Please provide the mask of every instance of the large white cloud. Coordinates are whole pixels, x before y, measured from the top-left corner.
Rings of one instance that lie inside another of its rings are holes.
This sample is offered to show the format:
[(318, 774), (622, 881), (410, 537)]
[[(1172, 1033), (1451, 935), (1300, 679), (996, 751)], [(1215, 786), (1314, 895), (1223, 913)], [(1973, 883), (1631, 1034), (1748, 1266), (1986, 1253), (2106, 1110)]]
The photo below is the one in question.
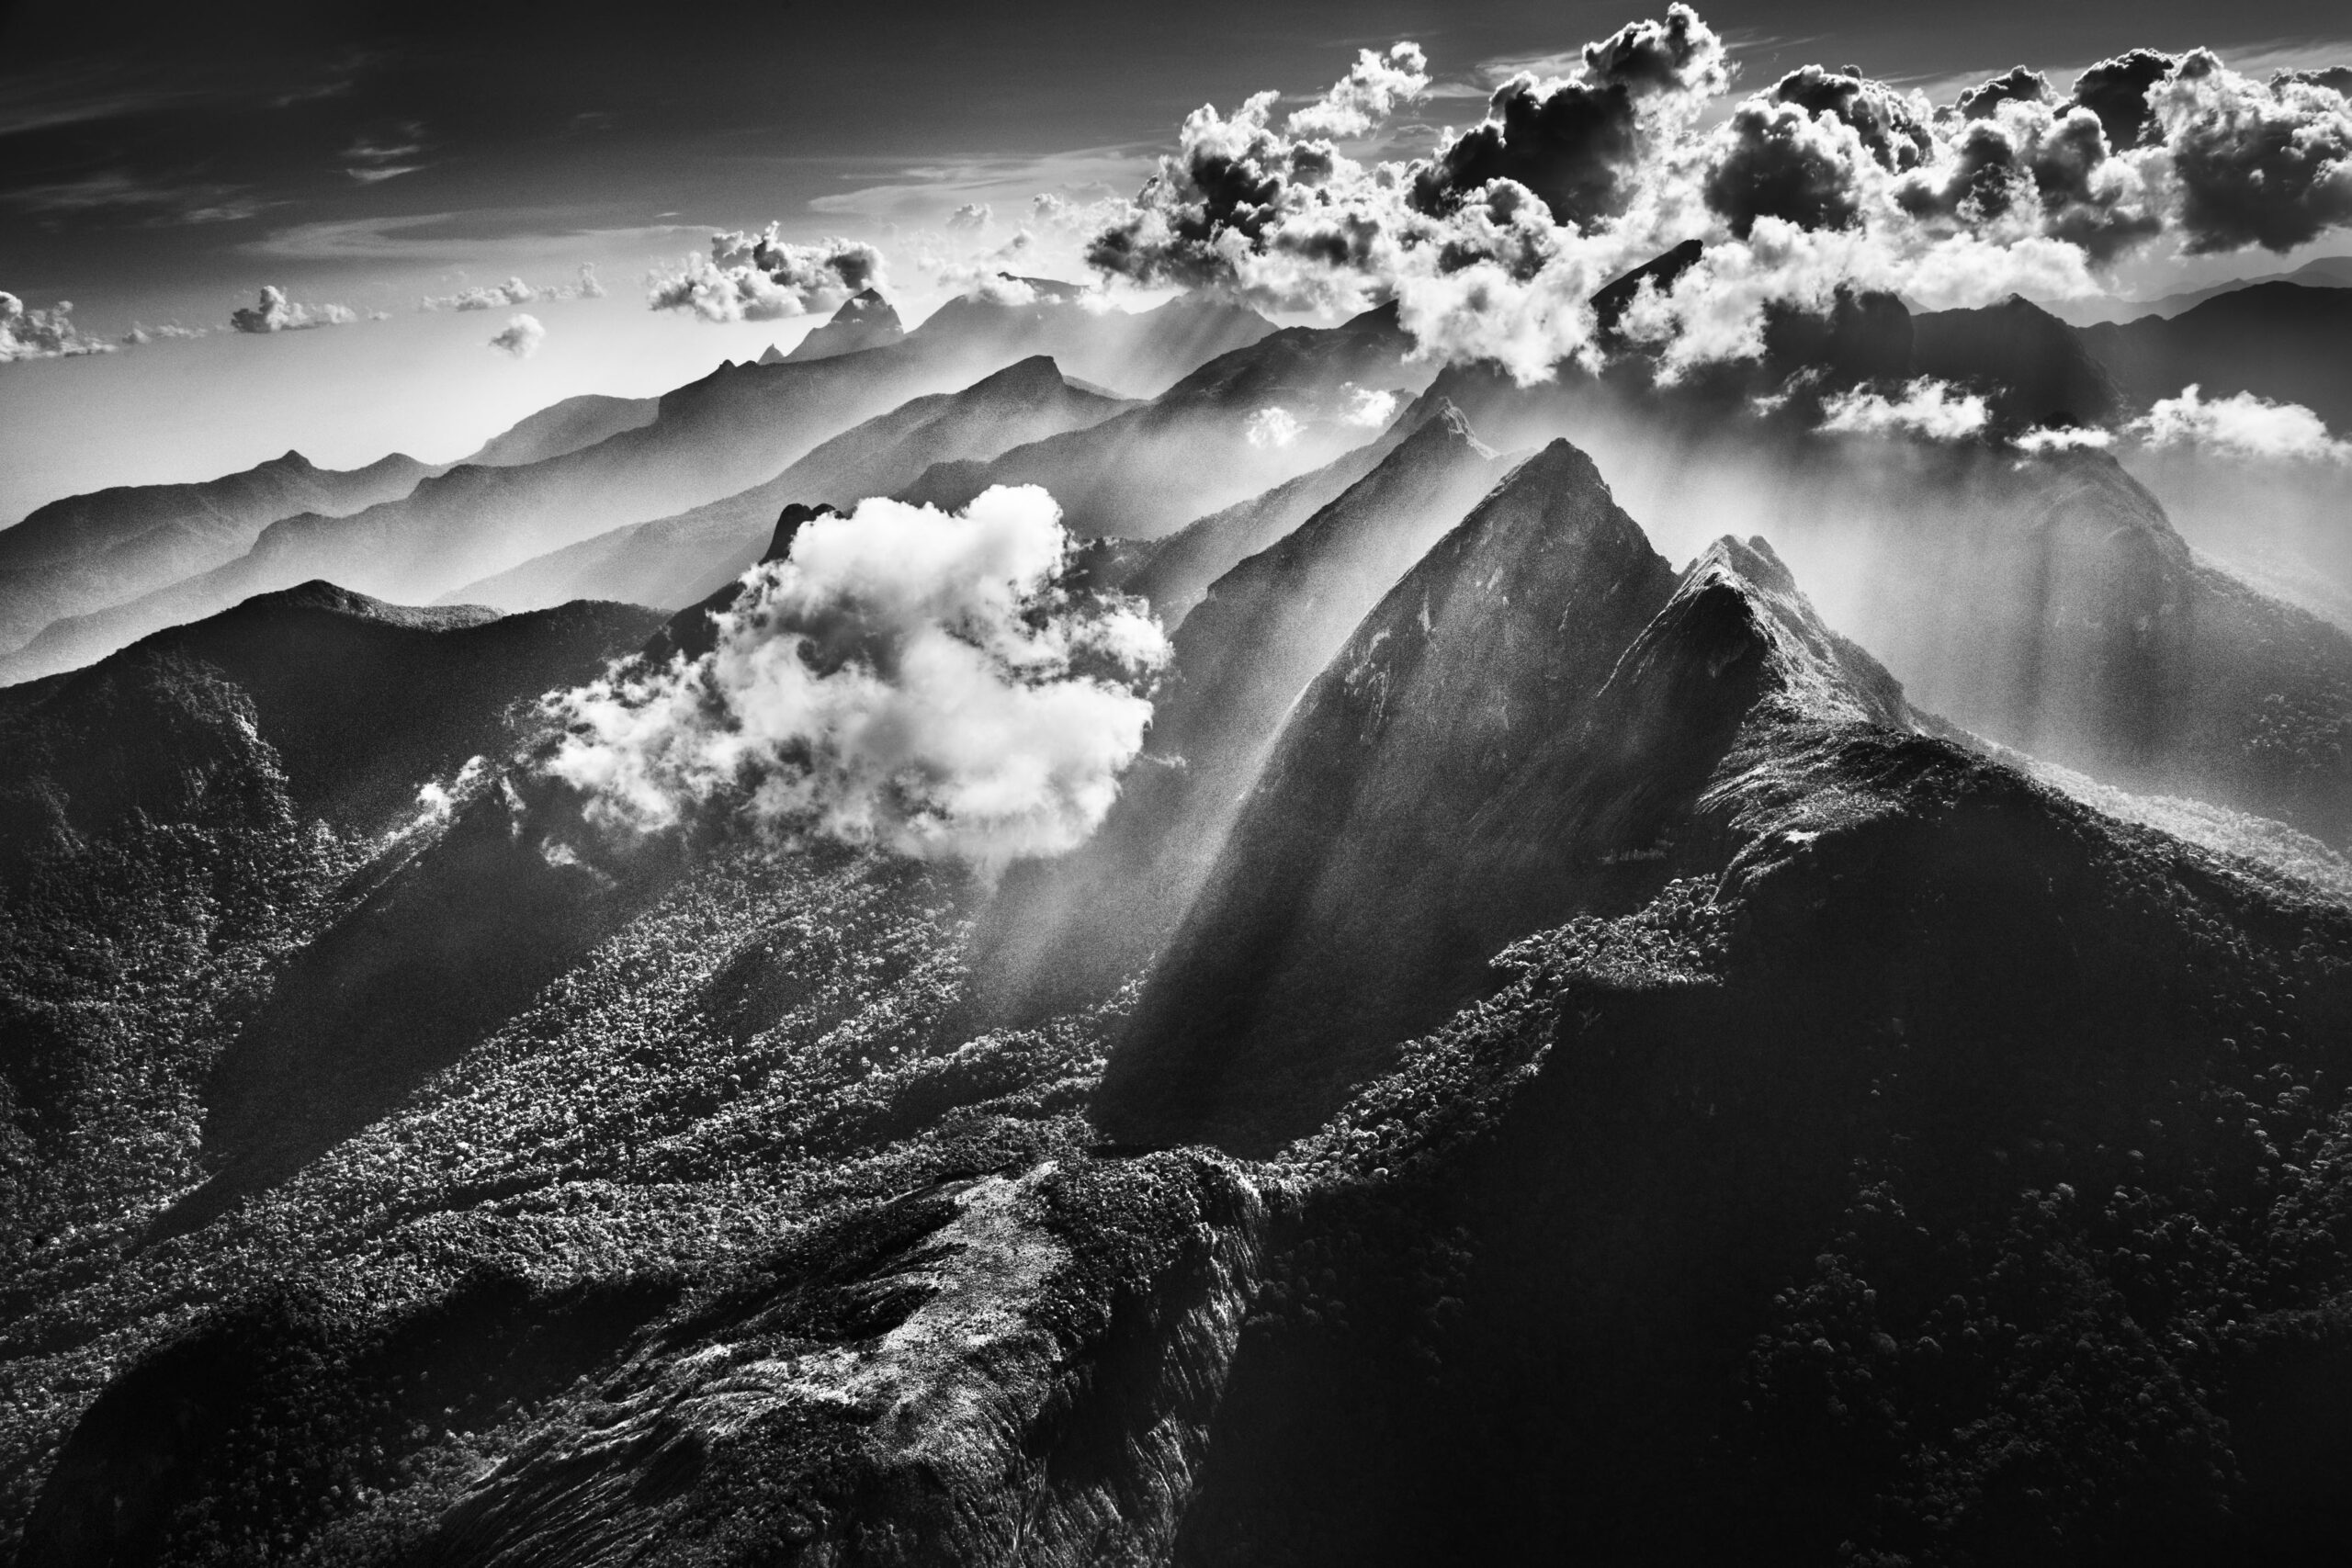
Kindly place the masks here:
[(624, 665), (604, 680), (550, 699), (547, 707), (566, 731), (548, 770), (589, 794), (601, 821), (654, 831), (721, 800), (775, 829), (995, 868), (1015, 858), (1058, 853), (1082, 842), (1112, 805), (1121, 772), (1138, 755), (1152, 705), (1137, 686), (1169, 652), (1159, 626), (1135, 601), (1072, 595), (1061, 582), (1071, 547), (1053, 499), (1038, 487), (996, 487), (957, 515), (878, 498), (803, 525), (785, 559), (753, 568), (710, 653), (650, 672)]
[(2313, 411), (2298, 404), (2276, 402), (2246, 391), (2217, 399), (2204, 398), (2199, 386), (2192, 384), (2176, 397), (2158, 400), (2128, 431), (2152, 447), (2191, 446), (2234, 457), (2352, 463), (2352, 444), (2331, 437), (2324, 422)]
[(17, 296), (0, 290), (0, 363), (34, 359), (78, 356), (112, 352), (114, 344), (83, 334), (72, 318), (73, 303), (62, 300), (47, 310), (28, 307)]
[(655, 310), (681, 310), (715, 322), (781, 319), (837, 306), (855, 293), (883, 282), (885, 260), (877, 248), (863, 242), (830, 238), (809, 246), (784, 241), (773, 221), (760, 235), (730, 231), (713, 235), (709, 255), (689, 254), (675, 270), (655, 273), (649, 280), (649, 303)]
[(510, 318), (506, 327), (488, 341), (488, 345), (518, 360), (533, 356), (547, 336), (546, 328), (537, 318), (527, 313), (518, 313)]

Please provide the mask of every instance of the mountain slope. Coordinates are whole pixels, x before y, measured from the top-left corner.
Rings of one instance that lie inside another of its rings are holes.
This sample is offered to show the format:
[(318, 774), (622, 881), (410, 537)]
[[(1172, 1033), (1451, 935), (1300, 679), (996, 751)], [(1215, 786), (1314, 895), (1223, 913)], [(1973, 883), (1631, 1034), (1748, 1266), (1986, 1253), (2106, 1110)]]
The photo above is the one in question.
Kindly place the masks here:
[(933, 463), (985, 456), (1052, 434), (1083, 428), (1115, 414), (1125, 405), (1069, 385), (1048, 357), (1035, 355), (956, 392), (914, 399), (821, 445), (770, 481), (679, 515), (610, 532), (455, 590), (446, 597), (523, 609), (579, 597), (607, 597), (663, 605), (688, 604), (739, 574), (755, 559), (779, 509), (794, 502), (851, 503), (870, 495), (887, 495), (910, 483)]
[[(1332, 329), (1288, 328), (1211, 361), (1149, 402), (1092, 427), (1011, 449), (990, 461), (940, 464), (903, 492), (906, 499), (955, 508), (994, 484), (1041, 484), (1056, 494), (1074, 532), (1148, 539), (1209, 510), (1232, 503), (1320, 466), (1365, 439), (1366, 430), (1338, 417), (1348, 403), (1347, 388), (1384, 388), (1408, 377), (1410, 339), (1397, 327), (1394, 307), (1384, 307)], [(1282, 414), (1290, 423), (1267, 423), (1269, 412)]]
[(824, 441), (913, 397), (948, 391), (1041, 352), (1085, 380), (1119, 383), (1185, 371), (1231, 343), (1254, 341), (1267, 323), (1240, 308), (1181, 299), (1142, 314), (1091, 310), (1073, 301), (1007, 306), (953, 300), (898, 344), (811, 362), (721, 367), (707, 378), (662, 395), (655, 420), (578, 451), (514, 468), (461, 467), (419, 484), (412, 495), (343, 518), (304, 514), (272, 524), (245, 555), (200, 577), (51, 629), (0, 667), (0, 680), (21, 680), (82, 664), (158, 627), (200, 617), (245, 598), (319, 576), (384, 597), (422, 602), (617, 525), (666, 517), (767, 480)]
[(1148, 753), (1092, 841), (1065, 859), (1016, 868), (990, 912), (990, 938), (978, 964), (994, 1000), (1018, 1013), (1070, 1007), (1109, 993), (1164, 940), (1192, 900), (1291, 705), (1390, 586), (1513, 467), (1516, 457), (1500, 457), (1477, 440), (1458, 411), (1446, 408), (1393, 446), (1371, 471), (1284, 537), (1226, 572), (1174, 635), (1172, 667), (1158, 691)]
[(479, 467), (518, 467), (555, 457), (595, 445), (609, 436), (650, 423), (659, 413), (657, 399), (628, 399), (598, 394), (586, 394), (562, 400), (532, 414), (495, 436), (461, 462)]
[(418, 788), (514, 743), (517, 717), (546, 687), (584, 680), (642, 639), (657, 617), (628, 606), (582, 604), (502, 620), (481, 609), (424, 611), (388, 606), (320, 582), (254, 601), (206, 622), (160, 634), (89, 669), (0, 693), (0, 1245), (16, 1277), (32, 1248), (72, 1234), (63, 1260), (120, 1243), (192, 1178), (199, 1094), (274, 964), (313, 936), (388, 841), (392, 854), (422, 816)]
[(0, 534), (0, 653), (19, 647), (51, 621), (137, 595), (179, 577), (201, 571), (244, 551), (266, 525), (298, 513), (345, 514), (407, 493), (435, 470), (400, 454), (349, 472), (319, 469), (298, 453), (289, 453), (248, 470), (197, 484), (120, 487), (51, 502)]
[(2139, 408), (2177, 394), (2194, 382), (2211, 399), (2249, 391), (2273, 400), (2298, 403), (2312, 410), (2337, 434), (2352, 429), (2352, 290), (2281, 281), (2258, 284), (2216, 297), (2169, 318), (2153, 317), (2080, 329), (2083, 342)]
[[(2352, 1201), (2339, 1170), (2352, 1069), (2352, 913), (2290, 881), (2113, 821), (1929, 734), (1870, 659), (1826, 630), (1764, 547), (1723, 540), (1681, 574), (1658, 558), (1573, 451), (1536, 457), (1383, 600), (1301, 705), (1248, 829), (1274, 849), (1261, 882), (1306, 865), (1358, 943), (1260, 952), (1295, 1001), (1359, 982), (1417, 1037), (1365, 1046), (1367, 1005), (1266, 1010), (1272, 1027), (1193, 1060), (1200, 1099), (1251, 1139), (1307, 1132), (1261, 1162), (1104, 1139), (1204, 1130), (1182, 1100), (1130, 1101), (1169, 963), (1123, 1032), (1126, 999), (1018, 1029), (974, 1024), (971, 930), (985, 892), (950, 868), (747, 836), (721, 817), (658, 845), (601, 839), (524, 766), (472, 779), (348, 896), (293, 922), (241, 1010), (210, 1162), (26, 1243), (0, 1280), (0, 1517), (40, 1563), (183, 1563), (285, 1556), (334, 1564), (641, 1561), (1380, 1565), (1452, 1562), (2325, 1562), (2346, 1524)], [(155, 770), (187, 761), (224, 812), (243, 774), (173, 740)], [(239, 1167), (275, 1133), (330, 1130), (294, 1169)], [(1260, 914), (1283, 898), (1235, 878), (1212, 895)]]

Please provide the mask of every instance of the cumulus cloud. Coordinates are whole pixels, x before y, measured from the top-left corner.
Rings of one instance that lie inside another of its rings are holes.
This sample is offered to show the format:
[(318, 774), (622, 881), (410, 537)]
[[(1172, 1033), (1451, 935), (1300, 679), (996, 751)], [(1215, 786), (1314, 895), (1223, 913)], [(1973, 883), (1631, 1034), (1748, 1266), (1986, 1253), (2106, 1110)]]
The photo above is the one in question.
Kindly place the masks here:
[(1981, 434), (1988, 423), (1989, 411), (1984, 396), (1959, 392), (1943, 382), (1925, 378), (1909, 382), (1899, 400), (1859, 389), (1826, 397), (1819, 429), (1837, 434), (1912, 434), (1937, 441), (1961, 441)]
[(649, 278), (649, 303), (654, 310), (682, 310), (714, 322), (782, 319), (837, 306), (853, 295), (884, 281), (884, 256), (875, 246), (862, 242), (830, 238), (809, 246), (782, 241), (775, 222), (757, 235), (730, 231), (713, 235), (709, 255), (689, 254), (673, 272), (657, 272)]
[(1388, 424), (1401, 400), (1397, 391), (1357, 387), (1351, 384), (1342, 389), (1342, 402), (1340, 418), (1343, 423), (1364, 428), (1379, 428)]
[(1295, 444), (1305, 428), (1300, 421), (1287, 410), (1279, 406), (1267, 406), (1256, 410), (1245, 422), (1245, 436), (1250, 446), (1261, 449), (1285, 447)]
[(510, 318), (505, 328), (488, 341), (488, 345), (518, 360), (527, 358), (536, 353), (547, 335), (546, 328), (537, 319), (528, 313), (519, 313)]
[(2196, 446), (2227, 457), (2352, 463), (2352, 443), (2332, 438), (2324, 421), (2313, 411), (2298, 404), (2275, 402), (2247, 391), (2219, 399), (2207, 399), (2194, 383), (2174, 398), (2157, 400), (2146, 415), (2132, 423), (2129, 431), (2152, 447)]
[(549, 698), (545, 707), (565, 732), (546, 767), (590, 795), (592, 815), (607, 825), (658, 831), (716, 802), (731, 805), (764, 827), (995, 869), (1014, 859), (1063, 852), (1085, 840), (1113, 804), (1121, 773), (1139, 753), (1152, 705), (1138, 688), (1169, 655), (1159, 626), (1135, 600), (1071, 594), (1062, 584), (1072, 549), (1053, 499), (1038, 487), (993, 488), (956, 515), (879, 498), (862, 502), (852, 515), (821, 514), (802, 526), (785, 558), (752, 569), (709, 654), (650, 671), (625, 664), (595, 683)]
[(967, 203), (957, 208), (945, 221), (949, 230), (976, 231), (985, 228), (991, 219), (992, 211), (988, 203)]
[(2222, 252), (2254, 246), (2284, 252), (2352, 221), (2352, 103), (2320, 73), (2288, 73), (2263, 85), (2229, 70), (2210, 51), (2199, 50), (2185, 55), (2148, 98), (2181, 193), (2180, 218), (2191, 253)]
[(533, 286), (514, 276), (503, 283), (465, 288), (445, 296), (430, 296), (420, 299), (419, 310), (428, 312), (439, 310), (477, 311), (508, 308), (542, 300), (565, 300), (603, 298), (605, 292), (592, 263), (580, 265), (575, 282), (568, 285)]
[(72, 319), (73, 302), (63, 300), (46, 310), (27, 307), (17, 296), (0, 290), (0, 363), (34, 359), (76, 356), (112, 352), (114, 344), (83, 334)]
[(1398, 107), (1425, 95), (1430, 80), (1425, 54), (1418, 44), (1403, 40), (1384, 52), (1363, 49), (1351, 73), (1312, 104), (1289, 115), (1286, 126), (1292, 136), (1335, 138), (1362, 137), (1381, 124)]
[(1600, 287), (1688, 240), (1703, 243), (1700, 263), (1645, 285), (1609, 341), (1651, 353), (1669, 380), (1705, 362), (1755, 356), (1772, 311), (1825, 312), (1844, 291), (1884, 290), (1934, 310), (1989, 304), (2017, 291), (2041, 299), (2088, 296), (2120, 260), (2162, 244), (2190, 253), (2252, 245), (2284, 248), (2352, 222), (2352, 109), (2332, 71), (2283, 72), (2264, 83), (2229, 70), (2211, 55), (2132, 51), (2086, 70), (2068, 93), (2021, 66), (1940, 105), (1849, 69), (1805, 66), (1727, 106), (1731, 71), (1723, 43), (1692, 9), (1680, 5), (1580, 50), (1565, 77), (1515, 76), (1494, 90), (1482, 120), (1397, 163), (1360, 163), (1332, 145), (1340, 104), (1373, 126), (1396, 101), (1373, 93), (1367, 61), (1309, 107), (1278, 123), (1272, 92), (1189, 115), (1151, 181), (1103, 216), (1086, 250), (1089, 263), (1114, 278), (1225, 288), (1270, 309), (1356, 310), (1389, 300), (1429, 355), (1494, 361), (1525, 381), (1604, 357), (1589, 297)]
[(256, 307), (233, 309), (229, 324), (232, 330), (241, 333), (261, 334), (349, 324), (360, 319), (357, 312), (341, 304), (305, 304), (289, 301), (282, 289), (275, 286), (263, 286)]

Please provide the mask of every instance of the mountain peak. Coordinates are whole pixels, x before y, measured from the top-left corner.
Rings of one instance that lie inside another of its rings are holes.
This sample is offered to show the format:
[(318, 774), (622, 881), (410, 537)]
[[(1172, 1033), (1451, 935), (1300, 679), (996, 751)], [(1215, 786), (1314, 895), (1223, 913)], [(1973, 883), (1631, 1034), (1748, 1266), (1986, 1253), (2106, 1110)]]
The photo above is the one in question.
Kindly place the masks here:
[(848, 298), (826, 322), (810, 332), (793, 350), (772, 362), (763, 355), (759, 363), (801, 363), (854, 353), (896, 343), (906, 335), (900, 319), (893, 307), (876, 290), (869, 288)]
[(1490, 458), (1497, 455), (1497, 449), (1477, 439), (1468, 415), (1449, 398), (1441, 398), (1436, 411), (1413, 434), (1414, 437), (1432, 429), (1442, 430), (1447, 439), (1465, 444), (1481, 457)]

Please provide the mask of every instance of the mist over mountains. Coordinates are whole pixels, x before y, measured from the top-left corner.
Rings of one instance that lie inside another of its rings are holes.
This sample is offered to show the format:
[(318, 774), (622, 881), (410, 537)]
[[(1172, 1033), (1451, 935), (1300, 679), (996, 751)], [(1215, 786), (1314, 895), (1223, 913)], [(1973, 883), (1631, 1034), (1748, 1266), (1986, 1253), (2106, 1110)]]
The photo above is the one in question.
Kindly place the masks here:
[(1795, 71), (1731, 107), (1723, 40), (1681, 6), (1495, 87), (1482, 122), (1382, 164), (1365, 141), (1432, 87), (1418, 46), (1372, 51), (1321, 96), (1195, 113), (1152, 186), (1084, 220), (1096, 271), (1173, 295), (1156, 303), (1001, 270), (918, 321), (869, 247), (728, 232), (650, 303), (728, 321), (830, 312), (804, 339), (649, 399), (566, 398), (439, 469), (397, 456), (344, 473), (287, 457), (206, 482), (60, 500), (0, 536), (0, 1556), (30, 1564), (1850, 1562), (1855, 1565), (2334, 1561), (2352, 1505), (2352, 292), (2319, 278), (2259, 281), (2132, 320), (2077, 326), (2006, 286), (2152, 243), (2246, 247), (2343, 223), (2322, 150), (2346, 88), (2324, 72), (2252, 81), (2205, 54), (2118, 54), (2066, 89), (2021, 71), (1937, 107), (1849, 71)]

